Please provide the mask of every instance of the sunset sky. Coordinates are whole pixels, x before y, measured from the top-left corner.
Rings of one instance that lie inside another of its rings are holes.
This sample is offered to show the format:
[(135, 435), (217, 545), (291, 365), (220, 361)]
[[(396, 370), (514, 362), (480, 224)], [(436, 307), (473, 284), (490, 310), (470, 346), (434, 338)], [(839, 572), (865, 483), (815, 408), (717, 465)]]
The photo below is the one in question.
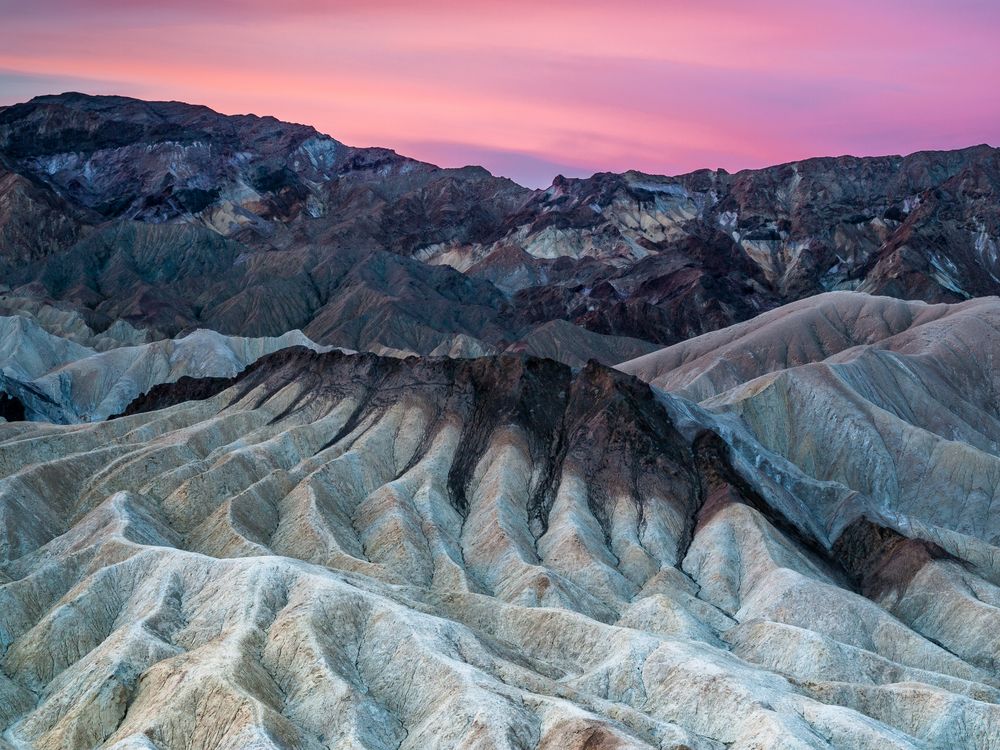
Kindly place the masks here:
[(838, 2), (687, 0), (446, 2), (272, 0), (180, 0), (167, 3), (144, 0), (0, 0), (0, 105), (68, 90), (198, 102), (227, 113), (252, 112), (310, 124), (351, 145), (380, 145), (448, 167), (475, 163), (531, 186), (548, 185), (555, 174), (576, 175), (631, 169), (674, 174), (701, 167), (724, 167), (731, 171), (817, 155), (902, 153), (1000, 142), (1000, 3), (995, 0), (842, 0)]

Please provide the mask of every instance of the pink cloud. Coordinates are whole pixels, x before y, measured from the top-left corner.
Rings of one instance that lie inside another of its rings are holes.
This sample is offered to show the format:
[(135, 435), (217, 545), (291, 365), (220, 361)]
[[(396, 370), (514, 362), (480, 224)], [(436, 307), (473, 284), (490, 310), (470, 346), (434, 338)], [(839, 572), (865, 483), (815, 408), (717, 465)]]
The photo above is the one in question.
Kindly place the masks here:
[(69, 0), (40, 0), (5, 13), (5, 43), (0, 49), (0, 68), (19, 76), (16, 88), (0, 82), (0, 104), (23, 98), (25, 75), (43, 76), (49, 94), (59, 81), (114, 81), (121, 94), (202, 102), (226, 112), (256, 112), (312, 124), (349, 143), (382, 145), (450, 166), (478, 156), (489, 169), (535, 184), (547, 182), (546, 167), (580, 173), (613, 169), (677, 172), (710, 165), (736, 169), (816, 155), (906, 152), (923, 148), (949, 148), (1000, 140), (1000, 98), (993, 94), (1000, 67), (994, 36), (1000, 20), (1000, 5), (974, 0), (934, 3), (929, 0), (820, 3), (710, 1), (528, 2), (386, 2), (244, 1), (159, 3), (117, 0), (88, 3), (86, 13)]

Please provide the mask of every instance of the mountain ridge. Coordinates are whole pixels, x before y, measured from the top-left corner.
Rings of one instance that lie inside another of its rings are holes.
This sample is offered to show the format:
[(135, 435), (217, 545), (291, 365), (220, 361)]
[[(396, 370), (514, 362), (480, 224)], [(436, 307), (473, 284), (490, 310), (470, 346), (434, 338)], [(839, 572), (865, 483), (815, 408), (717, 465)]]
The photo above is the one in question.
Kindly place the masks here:
[[(202, 326), (233, 335), (276, 335), (298, 328), (320, 343), (353, 349), (427, 354), (433, 351), (502, 351), (557, 320), (595, 334), (663, 346), (723, 327), (814, 293), (840, 288), (948, 303), (1000, 291), (999, 151), (985, 146), (884, 157), (821, 157), (735, 173), (704, 169), (671, 178), (634, 172), (555, 179), (547, 190), (530, 190), (476, 167), (443, 169), (382, 149), (349, 147), (311, 128), (266, 117), (220, 115), (202, 106), (74, 95), (48, 96), (4, 109), (0, 117), (0, 269), (23, 306), (46, 300), (70, 306), (98, 330), (122, 319), (160, 339)], [(608, 341), (593, 352), (607, 358)]]
[[(861, 156), (851, 153), (833, 154), (812, 156), (732, 171), (722, 167), (701, 167), (689, 171), (669, 174), (648, 172), (638, 169), (629, 169), (622, 172), (599, 170), (588, 176), (569, 177), (559, 173), (555, 174), (549, 186), (567, 181), (591, 180), (604, 176), (636, 176), (644, 178), (686, 178), (705, 173), (725, 174), (735, 177), (749, 173), (781, 168), (812, 162), (819, 162), (874, 159), (879, 160), (904, 160), (914, 157), (993, 150), (999, 147), (983, 142), (952, 149), (922, 148), (906, 153), (885, 153)], [(445, 170), (460, 171), (466, 169), (482, 170), (496, 178), (510, 181), (527, 191), (544, 192), (548, 187), (533, 188), (522, 185), (512, 178), (495, 175), (481, 165), (474, 164), (446, 167), (401, 154), (394, 148), (374, 146), (349, 146), (330, 134), (317, 130), (315, 126), (291, 120), (284, 120), (272, 115), (261, 115), (251, 112), (224, 113), (206, 104), (195, 104), (176, 99), (150, 100), (130, 96), (109, 94), (91, 94), (80, 91), (72, 90), (59, 93), (39, 94), (26, 101), (0, 106), (0, 111), (36, 103), (59, 103), (68, 99), (115, 101), (121, 103), (131, 103), (177, 105), (205, 110), (212, 114), (229, 118), (251, 118), (274, 121), (291, 126), (309, 129), (322, 136), (357, 149), (374, 148), (392, 153), (403, 158)]]

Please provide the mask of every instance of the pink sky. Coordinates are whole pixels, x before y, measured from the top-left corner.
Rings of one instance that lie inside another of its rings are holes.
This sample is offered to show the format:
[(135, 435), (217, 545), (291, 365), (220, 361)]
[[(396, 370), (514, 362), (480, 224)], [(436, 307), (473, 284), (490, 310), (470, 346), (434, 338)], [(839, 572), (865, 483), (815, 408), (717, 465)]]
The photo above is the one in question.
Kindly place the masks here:
[(39, 94), (72, 90), (204, 103), (226, 113), (254, 112), (310, 124), (352, 145), (380, 145), (448, 167), (474, 163), (532, 186), (548, 185), (555, 174), (584, 175), (604, 170), (676, 173), (702, 167), (724, 167), (732, 171), (817, 155), (898, 153), (1000, 142), (1000, 3), (993, 0), (843, 0), (839, 2), (687, 0), (411, 2), (399, 0), (174, 0), (168, 3), (145, 0), (0, 0), (0, 106)]

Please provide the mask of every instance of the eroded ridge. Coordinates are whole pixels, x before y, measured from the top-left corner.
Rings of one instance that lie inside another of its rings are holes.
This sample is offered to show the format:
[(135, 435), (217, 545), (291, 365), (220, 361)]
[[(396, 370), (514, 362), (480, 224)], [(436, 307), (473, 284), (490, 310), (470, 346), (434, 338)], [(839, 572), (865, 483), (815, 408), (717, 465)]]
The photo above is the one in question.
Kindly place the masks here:
[[(712, 430), (681, 431), (651, 388), (627, 375), (593, 364), (575, 372), (563, 364), (525, 357), (405, 360), (289, 349), (264, 357), (236, 379), (193, 394), (189, 382), (166, 387), (122, 418), (75, 427), (27, 423), (0, 425), (0, 723), (10, 747), (231, 748), (833, 748), (994, 747), (1000, 734), (995, 640), (1000, 592), (975, 565), (873, 521), (860, 520), (832, 542), (786, 516), (761, 477), (731, 461), (728, 443)], [(950, 612), (975, 619), (977, 635), (959, 642), (941, 636)]]

